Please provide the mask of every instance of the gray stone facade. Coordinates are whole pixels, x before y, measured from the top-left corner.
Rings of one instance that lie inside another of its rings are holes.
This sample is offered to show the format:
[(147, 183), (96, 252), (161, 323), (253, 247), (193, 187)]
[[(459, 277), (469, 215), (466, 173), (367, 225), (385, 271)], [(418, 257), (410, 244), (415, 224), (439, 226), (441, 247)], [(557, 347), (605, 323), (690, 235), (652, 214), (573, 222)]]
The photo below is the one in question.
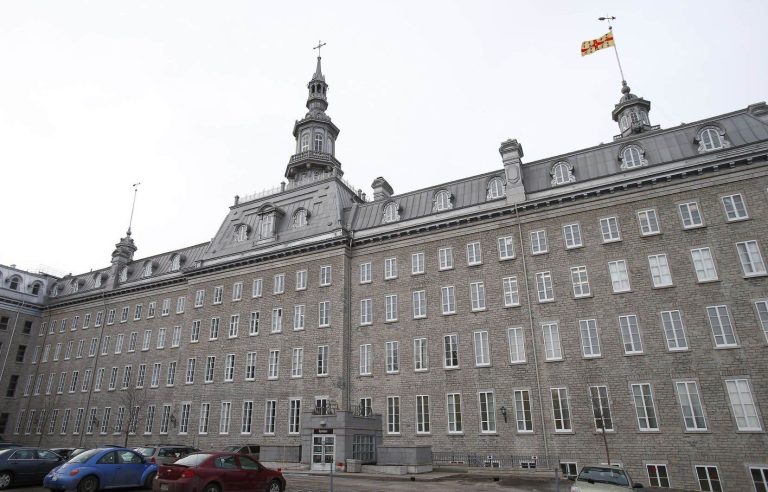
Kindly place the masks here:
[[(111, 267), (61, 279), (45, 278), (43, 297), (22, 307), (9, 289), (1, 289), (0, 316), (33, 320), (33, 331), (2, 339), (4, 437), (26, 443), (88, 445), (122, 440), (129, 427), (128, 407), (140, 406), (135, 431), (126, 437), (132, 446), (153, 441), (183, 442), (206, 448), (249, 442), (312, 462), (312, 437), (320, 421), (338, 429), (337, 458), (353, 456), (355, 428), (364, 429), (393, 465), (392, 449), (460, 451), (497, 456), (551, 456), (579, 465), (605, 461), (601, 419), (612, 460), (623, 464), (639, 482), (652, 483), (646, 465), (665, 465), (672, 487), (699, 488), (699, 480), (721, 480), (724, 490), (749, 490), (753, 475), (768, 474), (768, 449), (763, 412), (768, 406), (768, 288), (764, 256), (768, 234), (768, 129), (765, 104), (666, 130), (638, 123), (609, 144), (526, 164), (519, 142), (503, 142), (499, 170), (398, 195), (384, 178), (378, 178), (371, 203), (341, 179), (341, 165), (334, 156), (338, 130), (325, 113), (327, 87), (318, 62), (307, 102), (309, 113), (296, 124), (297, 147), (286, 171), (287, 184), (270, 194), (237, 199), (211, 242), (137, 260), (130, 234), (117, 243)], [(620, 111), (651, 105), (625, 88)], [(424, 340), (426, 356), (417, 367), (415, 339)], [(30, 347), (22, 362), (11, 361), (19, 343)], [(11, 375), (19, 376), (14, 392), (7, 391)], [(442, 294), (453, 287), (452, 303)], [(444, 264), (449, 247), (453, 263)]]

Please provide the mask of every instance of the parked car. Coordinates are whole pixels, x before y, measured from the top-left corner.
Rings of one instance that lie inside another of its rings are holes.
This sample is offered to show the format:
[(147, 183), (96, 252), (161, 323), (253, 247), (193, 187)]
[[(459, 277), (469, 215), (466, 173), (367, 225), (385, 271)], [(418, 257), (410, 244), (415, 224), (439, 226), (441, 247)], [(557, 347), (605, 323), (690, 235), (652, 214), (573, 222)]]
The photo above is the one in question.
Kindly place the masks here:
[(133, 449), (138, 452), (151, 463), (162, 464), (168, 464), (173, 462), (190, 454), (201, 451), (199, 449), (185, 445), (163, 444), (148, 444), (144, 446)]
[(0, 491), (16, 485), (34, 483), (39, 485), (45, 475), (52, 469), (62, 463), (64, 459), (55, 453), (46, 449), (27, 447), (15, 447), (0, 450)]
[(16, 443), (3, 441), (0, 441), (0, 449), (5, 449), (13, 447), (21, 447), (21, 445)]
[(66, 460), (70, 459), (72, 452), (76, 449), (74, 448), (51, 448), (50, 450), (54, 452)]
[(107, 445), (84, 447), (76, 448), (70, 453), (69, 457), (70, 459), (88, 450), (99, 448), (123, 448), (123, 446), (114, 445), (106, 444)]
[(153, 484), (153, 492), (225, 492), (243, 490), (263, 492), (283, 492), (286, 486), (286, 482), (281, 471), (267, 468), (250, 456), (225, 452), (203, 452), (190, 455), (171, 464), (160, 465), (157, 477)]
[(260, 458), (260, 445), (250, 444), (244, 445), (234, 445), (226, 447), (222, 450), (225, 452), (244, 454), (249, 455), (257, 460), (261, 459)]
[(570, 489), (571, 492), (615, 491), (637, 488), (643, 488), (643, 484), (637, 483), (633, 484), (628, 473), (620, 467), (600, 465), (593, 465), (589, 466), (584, 466), (579, 473)]
[(157, 469), (157, 465), (149, 463), (139, 454), (131, 449), (123, 448), (97, 448), (82, 452), (68, 461), (47, 474), (42, 485), (52, 491), (75, 490), (82, 492), (93, 492), (104, 489), (123, 487), (140, 487), (151, 488)]

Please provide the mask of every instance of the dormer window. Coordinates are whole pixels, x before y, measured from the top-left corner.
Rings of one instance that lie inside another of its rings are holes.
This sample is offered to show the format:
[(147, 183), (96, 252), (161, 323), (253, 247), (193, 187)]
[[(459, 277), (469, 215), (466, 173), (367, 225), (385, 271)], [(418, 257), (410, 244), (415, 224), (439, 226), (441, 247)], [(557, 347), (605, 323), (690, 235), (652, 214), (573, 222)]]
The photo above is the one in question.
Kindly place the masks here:
[(266, 203), (260, 207), (257, 213), (260, 219), (260, 222), (258, 226), (258, 240), (272, 239), (275, 237), (277, 221), (284, 215), (284, 212), (270, 203)]
[(318, 152), (322, 152), (323, 150), (323, 144), (324, 138), (322, 134), (317, 132), (314, 136), (314, 150)]
[(72, 291), (73, 293), (77, 293), (79, 290), (80, 285), (78, 280), (73, 280), (71, 286), (72, 284)]
[(307, 210), (302, 208), (298, 210), (294, 213), (293, 220), (293, 224), (294, 228), (299, 228), (306, 227), (308, 223), (308, 214)]
[(644, 157), (645, 151), (637, 145), (627, 145), (622, 151), (620, 155), (621, 164), (620, 169), (625, 170), (646, 166), (648, 163)]
[[(96, 274), (94, 277), (94, 287), (96, 288), (100, 288), (102, 285), (102, 275), (100, 274)], [(126, 271), (126, 275), (127, 277), (127, 273)]]
[(498, 177), (494, 177), (488, 182), (487, 189), (487, 200), (490, 200), (500, 198), (505, 195), (505, 188), (504, 183), (502, 179)]
[(383, 215), (383, 222), (388, 223), (395, 222), (400, 220), (399, 209), (398, 204), (394, 202), (390, 202), (385, 205)]
[(152, 276), (153, 272), (153, 265), (151, 261), (148, 261), (144, 264), (143, 269), (143, 277), (148, 277)]
[(245, 242), (248, 238), (248, 226), (245, 224), (241, 224), (235, 227), (235, 234), (234, 238), (236, 242)]
[(621, 116), (620, 121), (620, 128), (623, 132), (629, 128), (629, 117), (625, 114)]
[(309, 133), (304, 133), (301, 137), (301, 146), (300, 148), (301, 152), (308, 151), (310, 147), (310, 137)]
[(181, 256), (178, 254), (174, 254), (171, 260), (171, 271), (177, 271), (180, 269), (181, 265)]
[(267, 214), (262, 217), (260, 229), (260, 238), (270, 238), (274, 236), (274, 214)]
[(699, 145), (698, 152), (707, 152), (730, 147), (730, 142), (725, 137), (725, 131), (720, 128), (713, 126), (702, 128), (699, 132), (696, 139)]
[(9, 287), (11, 290), (18, 291), (21, 281), (20, 277), (16, 276), (14, 276), (10, 278), (9, 283)]
[(37, 282), (35, 283), (34, 283), (31, 290), (31, 294), (36, 296), (37, 294), (38, 296), (41, 288), (41, 284)]
[(127, 266), (123, 266), (119, 273), (119, 282), (126, 282), (128, 279), (128, 270)]
[(555, 163), (550, 172), (552, 178), (551, 185), (556, 186), (571, 183), (576, 181), (572, 165), (565, 161)]
[(54, 285), (54, 286), (51, 293), (51, 297), (56, 297), (59, 295), (60, 291), (60, 286), (58, 285)]
[(452, 205), (451, 194), (446, 190), (441, 190), (435, 194), (433, 202), (433, 212), (437, 212), (452, 209)]

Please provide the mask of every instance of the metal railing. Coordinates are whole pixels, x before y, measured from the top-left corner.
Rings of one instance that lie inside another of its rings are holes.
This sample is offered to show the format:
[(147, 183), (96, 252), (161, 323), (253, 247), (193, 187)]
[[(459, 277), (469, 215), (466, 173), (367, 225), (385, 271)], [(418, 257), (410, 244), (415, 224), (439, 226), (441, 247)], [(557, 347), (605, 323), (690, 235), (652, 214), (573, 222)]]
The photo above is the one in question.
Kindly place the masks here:
[(509, 469), (550, 471), (555, 468), (559, 468), (560, 461), (558, 457), (554, 456), (508, 455), (485, 455), (477, 453), (457, 452), (452, 451), (448, 452), (432, 452), (433, 465), (463, 465), (468, 467), (483, 468), (496, 468)]

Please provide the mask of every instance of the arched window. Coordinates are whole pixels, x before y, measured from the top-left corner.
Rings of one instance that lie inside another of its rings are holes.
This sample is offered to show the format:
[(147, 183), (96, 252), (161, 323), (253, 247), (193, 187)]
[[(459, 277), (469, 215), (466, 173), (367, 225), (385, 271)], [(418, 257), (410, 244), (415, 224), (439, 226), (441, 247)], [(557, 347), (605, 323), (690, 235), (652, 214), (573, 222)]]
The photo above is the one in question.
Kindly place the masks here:
[(399, 209), (398, 203), (393, 202), (389, 202), (391, 203), (386, 204), (384, 208), (383, 217), (383, 222), (388, 223), (395, 222), (400, 220)]
[(706, 128), (699, 133), (700, 148), (699, 146), (699, 151), (710, 151), (719, 149), (723, 147), (723, 142), (721, 138), (720, 133), (717, 129), (713, 128)]
[(626, 170), (641, 167), (647, 165), (647, 161), (644, 157), (645, 151), (640, 147), (636, 145), (629, 145), (622, 150), (620, 158), (622, 162), (620, 166), (621, 170)]
[(433, 212), (435, 212), (452, 209), (451, 197), (450, 193), (446, 190), (442, 190), (435, 194), (433, 205)]
[(293, 220), (293, 224), (295, 228), (299, 228), (307, 226), (307, 219), (308, 215), (306, 209), (298, 209), (294, 214)]
[(12, 276), (10, 279), (9, 284), (9, 288), (16, 291), (20, 289), (19, 288), (21, 281), (20, 277), (16, 276)]
[(57, 284), (56, 286), (55, 284), (51, 292), (51, 296), (54, 297), (58, 296), (60, 291), (60, 286)]
[(177, 271), (180, 269), (181, 265), (181, 256), (178, 254), (174, 254), (172, 258), (171, 259), (171, 271)]
[(308, 151), (310, 146), (309, 135), (309, 133), (304, 133), (301, 137), (301, 143), (300, 150), (301, 152)]
[(146, 277), (150, 277), (153, 273), (153, 265), (151, 261), (146, 261), (143, 267), (143, 276)]
[(504, 183), (502, 179), (498, 177), (494, 177), (488, 182), (487, 189), (487, 200), (499, 198), (505, 195), (505, 188)]
[(326, 139), (326, 146), (327, 152), (332, 154), (333, 152), (333, 142), (331, 138), (330, 137)]
[(647, 125), (651, 125), (650, 124), (647, 112), (643, 111), (640, 112), (640, 113), (643, 124)]
[(41, 284), (37, 282), (33, 284), (31, 292), (32, 295), (39, 295), (40, 290), (41, 288)]
[(128, 278), (128, 270), (127, 266), (125, 266), (120, 270), (119, 275), (119, 282), (126, 282)]
[[(100, 274), (96, 274), (94, 277), (94, 287), (97, 288), (101, 287), (102, 285), (102, 275)], [(126, 277), (127, 275), (127, 270), (126, 272)]]
[(248, 226), (244, 224), (241, 224), (235, 227), (235, 242), (241, 242), (248, 240)]
[(552, 178), (551, 185), (556, 186), (574, 182), (576, 179), (573, 170), (573, 166), (567, 162), (563, 161), (561, 162), (557, 162), (552, 168), (550, 172)]
[(629, 128), (629, 120), (628, 116), (625, 114), (621, 116), (620, 121), (620, 127), (622, 131), (623, 131)]
[(314, 136), (314, 150), (320, 152), (324, 151), (323, 150), (323, 144), (324, 138), (322, 134), (317, 132)]
[(260, 232), (260, 238), (270, 238), (274, 236), (274, 214), (267, 214), (262, 217)]
[(76, 279), (77, 280), (73, 280), (71, 284), (72, 286), (72, 292), (75, 293), (79, 291), (79, 287), (80, 287), (79, 281)]

